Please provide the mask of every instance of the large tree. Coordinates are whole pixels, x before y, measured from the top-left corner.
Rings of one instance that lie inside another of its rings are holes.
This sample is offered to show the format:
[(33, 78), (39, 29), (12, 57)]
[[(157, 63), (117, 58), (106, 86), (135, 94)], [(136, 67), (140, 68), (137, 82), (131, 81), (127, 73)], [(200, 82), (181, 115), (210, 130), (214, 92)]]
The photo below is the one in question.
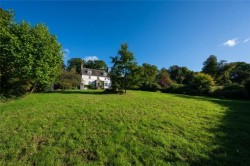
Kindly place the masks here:
[(80, 58), (72, 58), (68, 60), (67, 63), (67, 70), (70, 71), (71, 71), (74, 67), (77, 74), (81, 74), (81, 65), (82, 65), (84, 61)]
[(215, 55), (210, 55), (207, 59), (203, 64), (202, 72), (210, 75), (215, 78), (217, 73), (217, 69), (218, 65), (217, 58)]
[(174, 66), (170, 66), (169, 71), (170, 76), (172, 80), (179, 84), (183, 84), (183, 82), (187, 83), (189, 81), (186, 79), (190, 79), (190, 75), (192, 75), (192, 72), (186, 67), (180, 67), (176, 65), (172, 65)]
[(222, 60), (218, 63), (217, 67), (216, 82), (219, 85), (228, 85), (232, 83), (232, 80), (230, 80), (230, 73), (232, 73), (235, 68), (235, 65), (232, 63), (227, 63), (227, 61), (223, 60)]
[(84, 63), (84, 67), (94, 69), (104, 70), (108, 68), (107, 67), (106, 63), (102, 60), (90, 60)]
[(173, 82), (170, 77), (170, 74), (169, 74), (167, 69), (163, 68), (158, 72), (158, 73), (156, 78), (157, 82), (161, 87), (161, 88), (165, 89), (170, 87), (173, 83)]
[(0, 24), (1, 28), (0, 29), (1, 40), (0, 47), (0, 57), (1, 61), (0, 66), (1, 93), (5, 95), (16, 95), (21, 94), (29, 90), (32, 92), (38, 88), (40, 89), (44, 89), (52, 84), (59, 72), (61, 67), (62, 61), (62, 56), (61, 45), (57, 41), (56, 37), (50, 34), (48, 28), (43, 24), (39, 24), (32, 26), (28, 23), (24, 21), (20, 23), (16, 23), (13, 19), (14, 15), (12, 11), (7, 11), (0, 8), (0, 14), (1, 18)]
[(194, 76), (193, 82), (192, 85), (196, 88), (200, 90), (207, 90), (212, 86), (216, 85), (215, 84), (213, 77), (210, 76), (210, 75), (203, 73), (196, 73)]
[(230, 63), (234, 66), (234, 69), (230, 71), (230, 79), (233, 81), (231, 82), (242, 84), (242, 86), (249, 77), (250, 79), (250, 64), (245, 62), (232, 62), (234, 63)]
[(136, 62), (134, 56), (132, 52), (128, 50), (128, 45), (126, 44), (121, 44), (121, 47), (116, 56), (112, 57), (111, 58), (113, 65), (111, 69), (110, 75), (112, 82), (112, 86), (113, 90), (125, 90), (125, 94), (127, 88), (133, 80), (133, 78), (131, 77), (133, 74), (133, 72), (136, 67)]
[(156, 76), (158, 71), (157, 66), (145, 63), (140, 67), (140, 81), (139, 79), (140, 85), (140, 89), (145, 90), (157, 90)]

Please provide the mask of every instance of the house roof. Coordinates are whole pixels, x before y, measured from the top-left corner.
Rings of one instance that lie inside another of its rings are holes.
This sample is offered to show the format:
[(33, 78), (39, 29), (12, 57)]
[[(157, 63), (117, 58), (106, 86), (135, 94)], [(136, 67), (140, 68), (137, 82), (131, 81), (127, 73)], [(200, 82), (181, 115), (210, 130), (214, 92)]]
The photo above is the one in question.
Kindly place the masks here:
[[(101, 70), (86, 68), (82, 68), (82, 75), (86, 75), (99, 76), (103, 76), (104, 77), (108, 75), (103, 75), (108, 72), (105, 70)], [(91, 73), (90, 75), (88, 71), (91, 71)]]

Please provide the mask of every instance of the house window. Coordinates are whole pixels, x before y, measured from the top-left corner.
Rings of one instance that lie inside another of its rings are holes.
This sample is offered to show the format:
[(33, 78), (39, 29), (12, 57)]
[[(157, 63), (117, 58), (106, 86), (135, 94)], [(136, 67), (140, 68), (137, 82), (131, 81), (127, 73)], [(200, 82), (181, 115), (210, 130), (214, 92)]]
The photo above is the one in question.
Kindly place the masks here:
[(108, 85), (108, 83), (105, 83), (104, 86), (107, 87)]

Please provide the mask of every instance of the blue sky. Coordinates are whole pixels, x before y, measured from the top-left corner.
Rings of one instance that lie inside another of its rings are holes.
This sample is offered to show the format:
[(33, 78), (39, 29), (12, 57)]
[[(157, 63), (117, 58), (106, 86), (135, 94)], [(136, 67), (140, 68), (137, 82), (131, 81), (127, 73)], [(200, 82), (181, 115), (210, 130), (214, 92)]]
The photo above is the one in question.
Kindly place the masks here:
[(33, 25), (37, 23), (44, 23), (48, 26), (51, 33), (56, 35), (63, 48), (68, 52), (67, 58), (79, 57), (83, 58), (95, 56), (104, 61), (111, 67), (110, 56), (116, 55), (121, 43), (128, 43), (129, 49), (133, 52), (138, 64), (146, 63), (155, 64), (158, 68), (165, 67), (167, 68), (173, 65), (185, 66), (194, 71), (200, 71), (203, 63), (209, 55), (216, 55), (219, 60), (238, 61), (244, 61), (250, 64), (250, 1), (208, 1), (204, 2), (192, 1), (160, 1), (156, 2), (152, 1), (124, 1), (120, 2), (104, 1), (95, 2), (85, 1), (34, 1), (36, 0), (23, 1), (17, 0), (13, 1), (1, 0), (0, 6), (5, 9), (13, 8), (16, 13), (16, 18), (19, 22), (23, 19), (29, 22)]

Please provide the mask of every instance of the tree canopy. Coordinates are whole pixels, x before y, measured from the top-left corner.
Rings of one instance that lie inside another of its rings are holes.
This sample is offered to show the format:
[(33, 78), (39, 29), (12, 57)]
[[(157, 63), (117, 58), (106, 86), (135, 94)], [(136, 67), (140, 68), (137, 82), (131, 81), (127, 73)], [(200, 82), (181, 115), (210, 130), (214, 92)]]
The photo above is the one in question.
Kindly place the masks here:
[(72, 58), (68, 60), (67, 63), (67, 70), (70, 71), (74, 68), (76, 73), (81, 74), (81, 65), (83, 64), (83, 60), (80, 58)]
[(217, 57), (214, 55), (210, 55), (208, 58), (203, 64), (204, 65), (202, 69), (202, 72), (210, 75), (214, 77), (216, 76), (217, 72), (217, 65), (218, 67)]
[(189, 79), (189, 77), (191, 73), (191, 71), (186, 67), (180, 67), (177, 65), (172, 65), (174, 66), (170, 66), (169, 71), (170, 76), (172, 80), (179, 84), (183, 84), (183, 83), (185, 79)]
[(106, 63), (102, 60), (90, 60), (88, 61), (84, 61), (84, 67), (93, 69), (106, 70), (107, 68), (107, 67)]
[(170, 87), (173, 83), (173, 82), (170, 77), (170, 74), (169, 74), (167, 69), (166, 68), (162, 68), (158, 73), (157, 75), (157, 79), (156, 79), (158, 84), (162, 87), (160, 88), (164, 88), (165, 89)]
[(136, 62), (134, 56), (132, 52), (128, 50), (128, 45), (126, 44), (121, 44), (121, 47), (116, 56), (112, 57), (111, 57), (113, 65), (111, 69), (110, 75), (112, 82), (112, 86), (113, 90), (125, 90), (125, 94), (127, 88), (132, 81), (131, 75), (132, 75), (134, 70), (136, 67)]
[(0, 49), (1, 54), (0, 55), (1, 62), (0, 67), (0, 74), (1, 86), (0, 90), (2, 94), (7, 95), (20, 95), (24, 93), (29, 90), (32, 92), (37, 89), (43, 90), (50, 86), (55, 79), (59, 72), (62, 62), (63, 53), (62, 52), (61, 46), (58, 42), (55, 36), (50, 34), (48, 28), (43, 24), (36, 24), (35, 26), (31, 26), (28, 22), (24, 21), (17, 23), (14, 19), (14, 12), (0, 9), (0, 14), (1, 18), (0, 25), (1, 26), (0, 31), (1, 38)]

